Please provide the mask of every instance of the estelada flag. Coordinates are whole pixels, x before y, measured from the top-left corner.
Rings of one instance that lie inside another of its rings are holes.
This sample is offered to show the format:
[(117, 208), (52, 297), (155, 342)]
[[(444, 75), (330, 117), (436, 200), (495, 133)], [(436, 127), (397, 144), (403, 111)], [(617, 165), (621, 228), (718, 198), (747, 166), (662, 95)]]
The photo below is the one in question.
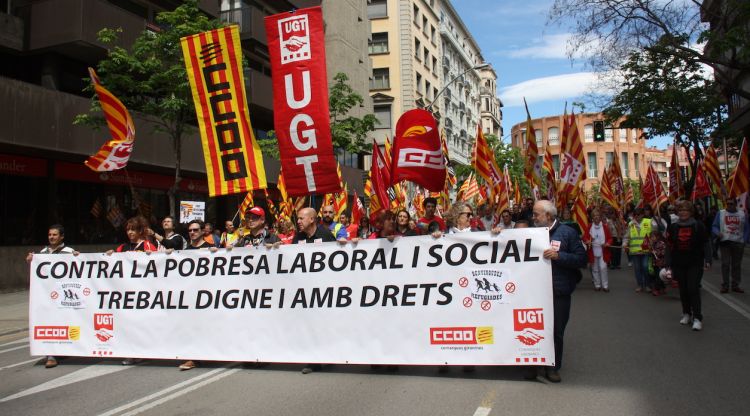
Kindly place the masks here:
[(336, 164), (331, 136), (324, 32), (322, 8), (318, 6), (264, 17), (272, 74), (275, 131), (278, 139), (281, 163), (288, 194), (294, 196), (331, 193), (341, 191), (341, 185), (336, 174)]
[(405, 180), (411, 181), (431, 191), (437, 192), (443, 190), (446, 179), (446, 170), (437, 123), (431, 113), (422, 109), (412, 109), (401, 115), (397, 123), (393, 149), (393, 155), (391, 165), (391, 181), (388, 185)]
[(238, 26), (235, 25), (181, 38), (181, 44), (195, 107), (204, 155), (209, 188), (210, 197), (246, 192), (267, 187), (265, 172), (261, 151), (252, 131), (246, 97)]
[(126, 167), (134, 145), (135, 133), (133, 120), (128, 111), (121, 101), (103, 86), (93, 68), (88, 68), (90, 76), (112, 138), (104, 144), (96, 154), (90, 157), (83, 163), (94, 171), (112, 171)]

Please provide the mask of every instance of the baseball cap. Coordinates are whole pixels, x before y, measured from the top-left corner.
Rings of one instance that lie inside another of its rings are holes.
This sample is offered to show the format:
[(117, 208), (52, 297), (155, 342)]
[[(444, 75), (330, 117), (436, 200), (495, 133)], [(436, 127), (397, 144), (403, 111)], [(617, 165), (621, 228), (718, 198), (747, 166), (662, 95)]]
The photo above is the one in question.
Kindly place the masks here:
[(246, 211), (246, 215), (256, 215), (261, 217), (265, 217), (265, 212), (263, 208), (256, 206)]

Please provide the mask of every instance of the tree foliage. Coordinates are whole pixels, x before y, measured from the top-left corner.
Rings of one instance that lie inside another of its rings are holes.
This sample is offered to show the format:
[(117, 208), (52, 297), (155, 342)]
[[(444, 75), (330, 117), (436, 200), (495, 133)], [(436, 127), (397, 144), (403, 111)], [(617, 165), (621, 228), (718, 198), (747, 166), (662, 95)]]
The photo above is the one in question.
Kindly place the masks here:
[[(509, 143), (504, 143), (495, 135), (489, 134), (484, 136), (489, 146), (493, 151), (497, 165), (501, 170), (507, 165), (509, 175), (511, 176), (511, 180), (514, 184), (518, 183), (522, 183), (522, 193), (527, 195), (530, 191), (528, 186), (523, 180), (524, 161), (520, 149), (514, 147)], [(476, 172), (472, 166), (459, 164), (455, 166), (455, 171), (459, 185), (471, 174), (476, 175)], [(480, 176), (477, 180), (482, 181)]]
[[(592, 67), (603, 72), (617, 68), (635, 51), (648, 51), (664, 57), (671, 57), (689, 63), (701, 63), (711, 67), (722, 85), (728, 92), (750, 99), (750, 91), (732, 78), (732, 71), (750, 71), (750, 27), (747, 23), (750, 19), (750, 3), (746, 0), (714, 0), (708, 1), (692, 0), (556, 0), (548, 14), (549, 21), (560, 23), (573, 22), (574, 34), (568, 46), (570, 56), (585, 55)], [(710, 49), (695, 46), (707, 41), (711, 43)], [(709, 28), (707, 21), (712, 22), (713, 26)]]
[[(110, 46), (106, 57), (97, 64), (97, 72), (104, 86), (120, 99), (130, 111), (138, 112), (140, 118), (152, 122), (156, 131), (165, 133), (171, 138), (175, 159), (175, 181), (168, 193), (170, 200), (170, 214), (175, 215), (175, 193), (181, 179), (181, 142), (184, 135), (196, 126), (195, 111), (180, 44), (180, 38), (224, 26), (222, 21), (209, 18), (199, 10), (196, 0), (187, 0), (173, 11), (161, 12), (156, 17), (156, 22), (162, 29), (156, 32), (145, 30), (129, 48), (117, 47), (119, 29), (105, 28), (98, 33), (99, 40)], [(98, 101), (94, 95), (89, 113), (76, 116), (74, 123), (100, 127), (104, 122)]]

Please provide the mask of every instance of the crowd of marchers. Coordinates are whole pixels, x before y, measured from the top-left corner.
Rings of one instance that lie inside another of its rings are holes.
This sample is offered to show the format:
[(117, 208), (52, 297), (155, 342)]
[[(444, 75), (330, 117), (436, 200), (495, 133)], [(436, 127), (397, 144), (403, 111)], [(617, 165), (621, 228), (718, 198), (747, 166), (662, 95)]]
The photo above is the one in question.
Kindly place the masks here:
[[(493, 236), (505, 230), (532, 226), (549, 228), (550, 245), (542, 255), (552, 263), (555, 365), (543, 368), (545, 377), (552, 382), (560, 382), (564, 333), (570, 314), (571, 296), (583, 275), (582, 270), (588, 263), (594, 290), (609, 293), (608, 270), (620, 268), (624, 251), (635, 276), (636, 292), (663, 295), (669, 286), (679, 288), (683, 314), (680, 323), (700, 331), (703, 320), (700, 297), (702, 273), (717, 255), (721, 256), (723, 281), (721, 293), (742, 293), (740, 265), (744, 247), (750, 240), (750, 222), (734, 200), (727, 201), (726, 208), (716, 212), (705, 212), (701, 205), (682, 200), (657, 213), (649, 207), (629, 206), (623, 213), (606, 206), (588, 210), (588, 231), (573, 221), (570, 208), (564, 208), (560, 216), (552, 201), (528, 199), (496, 215), (494, 207), (484, 203), (475, 208), (467, 202), (457, 202), (440, 214), (436, 198), (424, 198), (421, 217), (414, 216), (406, 209), (384, 210), (370, 218), (364, 216), (355, 224), (351, 224), (346, 213), (336, 216), (333, 206), (322, 206), (319, 213), (312, 207), (301, 208), (296, 214), (296, 227), (291, 219), (281, 219), (272, 224), (265, 210), (257, 205), (246, 210), (238, 227), (231, 219), (226, 221), (221, 233), (210, 223), (194, 220), (186, 224), (186, 235), (180, 233), (172, 216), (164, 217), (158, 230), (140, 216), (131, 218), (125, 223), (125, 242), (108, 251), (109, 255), (129, 251), (144, 252), (203, 249), (212, 251), (229, 250), (238, 247), (276, 247), (285, 244), (332, 242), (351, 244), (363, 239), (385, 238), (391, 241), (397, 238), (429, 234), (436, 239), (447, 234), (489, 230)], [(57, 224), (48, 228), (48, 245), (37, 253), (78, 255), (64, 243), (64, 226)], [(523, 371), (526, 379), (537, 379), (539, 368), (530, 366)], [(188, 360), (179, 365), (180, 370), (189, 370), (201, 364), (196, 360)], [(301, 370), (305, 374), (321, 369), (321, 364), (309, 364)], [(46, 357), (45, 367), (52, 368), (58, 365), (57, 357)], [(133, 365), (138, 359), (123, 359), (122, 365)], [(387, 366), (390, 371), (398, 370), (398, 366)], [(29, 253), (27, 261), (31, 261), (34, 253)], [(473, 371), (469, 365), (463, 371)], [(448, 371), (445, 365), (439, 371)]]

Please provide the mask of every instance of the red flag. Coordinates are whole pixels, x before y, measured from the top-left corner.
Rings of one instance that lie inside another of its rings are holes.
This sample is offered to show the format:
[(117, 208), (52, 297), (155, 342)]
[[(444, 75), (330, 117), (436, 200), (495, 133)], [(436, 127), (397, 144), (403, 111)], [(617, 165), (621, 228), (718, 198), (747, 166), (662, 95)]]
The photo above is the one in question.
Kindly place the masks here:
[(707, 181), (706, 177), (704, 173), (704, 161), (701, 161), (701, 163), (696, 171), (695, 180), (691, 196), (691, 201), (713, 195)]
[(389, 199), (387, 192), (387, 187), (390, 182), (390, 175), (386, 167), (385, 159), (381, 152), (379, 147), (376, 142), (373, 142), (372, 163), (370, 172), (373, 191), (373, 194), (376, 196), (382, 207), (387, 206)]
[(745, 193), (750, 192), (750, 158), (747, 140), (743, 138), (743, 142), (741, 147), (737, 165), (728, 183), (732, 183), (728, 190), (730, 197), (736, 198)]
[(336, 165), (331, 138), (323, 22), (321, 7), (317, 6), (265, 17), (265, 26), (272, 71), (274, 98), (274, 123), (278, 139), (282, 169), (289, 196), (297, 196), (318, 193), (338, 192), (341, 188), (336, 172)]
[(435, 119), (430, 112), (420, 109), (416, 109), (405, 112), (399, 119), (397, 123), (393, 149), (392, 168), (392, 182), (387, 182), (387, 186), (403, 180), (409, 180), (431, 191), (439, 191), (444, 188), (446, 177), (446, 168), (442, 151), (440, 138)]
[(471, 163), (478, 175), (482, 177), (492, 190), (492, 199), (501, 194), (504, 188), (504, 182), (503, 175), (497, 164), (493, 153), (483, 135), (481, 127), (479, 125), (474, 148), (474, 152)]
[(351, 223), (359, 226), (360, 219), (366, 215), (366, 212), (362, 203), (357, 194), (355, 189), (353, 197), (353, 206), (351, 216)]
[(674, 202), (685, 195), (682, 185), (680, 176), (679, 155), (679, 148), (675, 139), (674, 146), (673, 144), (671, 163), (668, 174), (669, 176), (669, 201)]

